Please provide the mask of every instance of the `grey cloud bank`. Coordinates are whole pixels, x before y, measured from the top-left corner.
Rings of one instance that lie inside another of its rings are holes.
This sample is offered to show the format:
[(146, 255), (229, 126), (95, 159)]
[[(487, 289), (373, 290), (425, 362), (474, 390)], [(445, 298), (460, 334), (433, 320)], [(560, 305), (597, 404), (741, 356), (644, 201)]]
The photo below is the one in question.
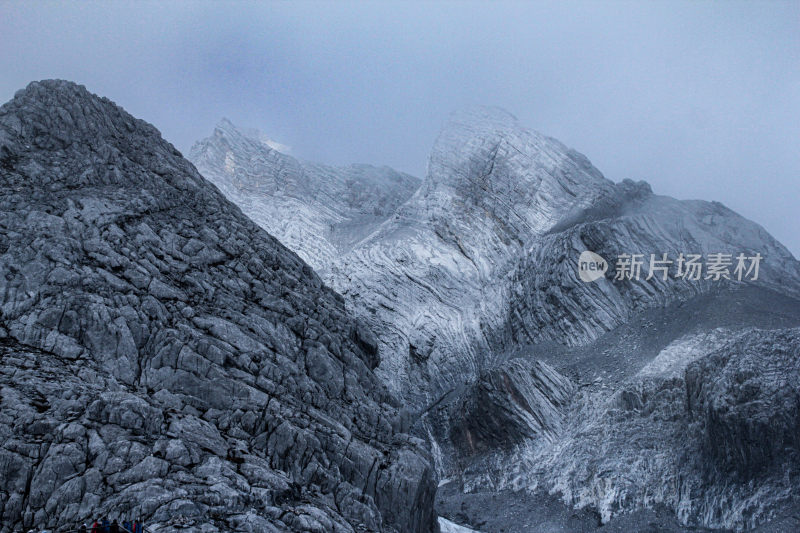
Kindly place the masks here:
[(362, 162), (386, 164), (421, 177), (425, 173), (428, 154), (439, 129), (452, 110), (470, 104), (497, 104), (518, 116), (520, 121), (581, 151), (612, 180), (646, 179), (656, 192), (683, 198), (718, 200), (762, 225), (798, 255), (800, 251), (800, 221), (795, 203), (800, 196), (800, 6), (795, 3), (630, 3), (504, 4), (457, 3), (426, 4), (308, 3), (295, 4), (203, 3), (72, 3), (68, 4), (7, 2), (0, 4), (0, 100), (5, 101), (31, 80), (56, 77), (74, 80), (124, 106), (130, 112), (156, 124), (184, 153), (224, 115), (241, 125), (262, 129), (274, 140), (292, 146), (294, 155), (335, 164)]

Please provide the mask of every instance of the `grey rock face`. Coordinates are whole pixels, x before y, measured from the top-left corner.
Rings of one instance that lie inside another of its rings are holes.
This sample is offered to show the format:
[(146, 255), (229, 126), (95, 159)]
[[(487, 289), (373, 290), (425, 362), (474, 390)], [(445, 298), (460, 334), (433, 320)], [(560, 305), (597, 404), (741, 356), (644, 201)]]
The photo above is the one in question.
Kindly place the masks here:
[(708, 357), (691, 364), (686, 371), (687, 407), (690, 414), (697, 419), (704, 429), (704, 449), (713, 469), (735, 474), (744, 480), (750, 480), (778, 468), (785, 467), (787, 462), (794, 467), (800, 464), (800, 396), (797, 391), (800, 380), (800, 330), (794, 329), (771, 334), (747, 336)]
[(582, 385), (563, 414), (565, 422), (552, 444), (532, 439), (509, 452), (488, 454), (468, 467), (465, 478), (468, 492), (486, 487), (558, 493), (567, 505), (598, 510), (603, 523), (635, 510), (663, 505), (673, 510), (682, 523), (717, 528), (753, 528), (797, 508), (798, 465), (796, 372), (799, 329), (782, 330), (722, 329), (688, 335), (670, 344), (640, 370), (612, 389), (602, 382)]
[[(649, 307), (658, 307), (718, 289), (733, 290), (739, 282), (733, 277), (733, 282), (678, 279), (676, 259), (679, 254), (699, 253), (706, 257), (712, 253), (763, 255), (756, 285), (800, 298), (800, 265), (784, 247), (758, 226), (719, 204), (698, 201), (684, 202), (652, 194), (647, 184), (627, 181), (615, 186), (613, 194), (571, 218), (568, 223), (535, 241), (520, 262), (512, 284), (508, 330), (515, 343), (536, 343), (552, 341), (568, 345), (588, 344), (604, 333), (626, 322), (633, 313)], [(609, 261), (610, 267), (603, 279), (590, 283), (582, 282), (577, 275), (577, 259), (584, 250), (594, 251)], [(643, 254), (645, 264), (638, 279), (615, 280), (614, 262), (620, 254)], [(652, 254), (659, 260), (664, 253), (672, 260), (666, 281), (659, 270), (650, 275), (649, 260)]]
[(326, 287), (305, 263), (248, 219), (148, 124), (69, 82), (47, 81), (33, 83), (0, 109), (0, 517), (0, 531), (74, 523), (100, 516), (140, 516), (153, 525), (186, 522), (197, 531), (433, 531), (437, 527), (432, 505), (436, 482), (423, 441), (403, 433), (407, 418), (370, 369), (376, 365), (374, 336), (345, 310), (341, 297)]

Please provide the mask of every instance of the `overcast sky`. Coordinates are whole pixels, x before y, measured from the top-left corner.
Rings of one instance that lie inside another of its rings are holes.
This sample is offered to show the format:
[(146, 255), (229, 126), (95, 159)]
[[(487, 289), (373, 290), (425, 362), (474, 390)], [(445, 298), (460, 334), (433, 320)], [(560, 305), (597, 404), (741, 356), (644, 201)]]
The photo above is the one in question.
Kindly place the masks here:
[(646, 179), (657, 193), (678, 197), (717, 200), (761, 224), (800, 257), (800, 2), (706, 2), (442, 3), (241, 3), (9, 2), (0, 0), (0, 100), (6, 101), (31, 80), (56, 77), (77, 81), (152, 123), (185, 154), (195, 140), (209, 135), (222, 115), (244, 127), (257, 127), (301, 157), (329, 163), (364, 162), (389, 165), (422, 177), (433, 141), (450, 111), (469, 104), (497, 105), (514, 113), (526, 126), (557, 138), (588, 156), (609, 179)]

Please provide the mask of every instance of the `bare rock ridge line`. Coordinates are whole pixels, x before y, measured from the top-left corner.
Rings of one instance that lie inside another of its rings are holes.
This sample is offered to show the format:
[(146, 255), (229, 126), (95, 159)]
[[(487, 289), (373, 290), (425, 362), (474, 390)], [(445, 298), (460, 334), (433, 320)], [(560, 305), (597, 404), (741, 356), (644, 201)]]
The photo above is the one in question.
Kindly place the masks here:
[[(551, 138), (525, 128), (512, 115), (496, 108), (472, 108), (453, 114), (432, 149), (426, 178), (407, 199), (389, 194), (389, 182), (372, 193), (389, 195), (396, 209), (378, 221), (364, 222), (346, 248), (306, 220), (317, 202), (294, 194), (295, 211), (283, 209), (288, 235), (272, 224), (275, 235), (303, 255), (326, 249), (321, 278), (343, 296), (347, 307), (376, 333), (379, 378), (420, 414), (413, 430), (431, 442), (439, 475), (476, 494), (488, 487), (558, 496), (569, 507), (593, 508), (604, 523), (645, 508), (666, 506), (678, 523), (717, 528), (758, 527), (800, 508), (795, 493), (800, 480), (783, 473), (797, 471), (800, 450), (794, 437), (799, 409), (791, 392), (800, 386), (794, 365), (800, 322), (800, 263), (761, 227), (715, 202), (677, 200), (655, 194), (645, 182), (610, 182), (582, 155)], [(270, 214), (291, 191), (259, 189), (258, 207), (248, 191), (230, 192), (240, 174), (257, 184), (275, 184), (286, 169), (298, 164), (321, 190), (330, 178), (267, 148), (258, 148), (257, 165), (247, 164), (255, 150), (244, 151), (216, 133), (195, 146), (191, 156), (208, 178), (259, 221), (261, 208)], [(595, 283), (584, 283), (577, 276), (577, 258), (588, 249), (611, 261), (621, 254), (661, 254), (759, 253), (762, 257), (758, 281), (679, 279), (673, 263), (665, 280), (644, 266), (640, 279), (615, 280), (613, 268)], [(238, 162), (236, 172), (224, 172), (226, 159)], [(314, 235), (293, 240), (299, 226)], [(491, 530), (510, 527), (497, 517)]]
[(138, 516), (168, 532), (181, 522), (196, 531), (428, 532), (437, 529), (433, 503), (436, 482), (424, 441), (408, 434), (408, 421), (397, 401), (372, 372), (378, 363), (376, 337), (346, 309), (343, 298), (325, 286), (308, 265), (245, 216), (149, 125), (80, 86), (64, 81), (33, 82), (0, 109), (0, 467), (0, 532), (78, 523), (100, 516)]

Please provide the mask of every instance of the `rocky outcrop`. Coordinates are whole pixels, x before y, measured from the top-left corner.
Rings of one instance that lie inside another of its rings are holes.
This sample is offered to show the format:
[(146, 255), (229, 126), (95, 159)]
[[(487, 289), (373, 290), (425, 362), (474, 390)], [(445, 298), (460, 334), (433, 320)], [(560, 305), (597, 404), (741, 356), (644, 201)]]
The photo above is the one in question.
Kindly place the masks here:
[(746, 482), (778, 468), (785, 468), (788, 460), (796, 469), (800, 463), (800, 329), (775, 332), (771, 334), (746, 336), (705, 358), (690, 365), (686, 371), (687, 407), (689, 414), (698, 420), (703, 427), (704, 445), (709, 465), (723, 472), (735, 474)]
[(206, 178), (213, 183), (251, 218), (300, 256), (318, 272), (325, 271), (334, 259), (351, 248), (390, 216), (398, 206), (408, 199), (419, 186), (420, 179), (387, 168), (362, 165), (335, 167), (301, 161), (284, 152), (259, 132), (239, 129), (226, 119), (222, 119), (211, 136), (195, 143), (188, 157)]
[[(612, 195), (570, 218), (568, 222), (534, 242), (520, 262), (512, 283), (508, 331), (514, 345), (552, 341), (572, 346), (591, 343), (603, 334), (628, 321), (632, 315), (646, 308), (661, 307), (677, 301), (684, 301), (713, 290), (735, 290), (741, 283), (734, 274), (735, 258), (728, 268), (731, 281), (706, 279), (707, 273), (704, 269), (698, 280), (678, 278), (678, 255), (701, 254), (705, 263), (710, 253), (726, 253), (732, 256), (762, 254), (756, 285), (800, 298), (800, 265), (785, 248), (756, 224), (743, 218), (720, 204), (697, 201), (687, 202), (654, 195), (646, 183), (626, 181), (616, 185)], [(577, 275), (578, 259), (584, 250), (593, 251), (608, 261), (609, 267), (603, 278), (591, 283), (584, 282)], [(621, 254), (640, 254), (643, 262), (640, 275), (631, 279), (615, 279), (615, 262)], [(660, 261), (665, 253), (669, 262), (665, 280), (663, 271), (650, 269), (651, 255)]]
[(506, 448), (536, 438), (554, 439), (562, 428), (564, 408), (575, 392), (575, 385), (545, 363), (523, 359), (514, 359), (483, 374), (463, 395), (455, 412), (449, 416), (453, 420), (450, 438), (460, 453), (468, 456), (493, 450)]
[(476, 378), (484, 368), (491, 368), (495, 356), (506, 350), (502, 330), (508, 319), (509, 277), (513, 273), (528, 242), (561, 223), (572, 212), (590, 206), (598, 198), (610, 194), (614, 187), (582, 156), (553, 139), (523, 128), (514, 117), (499, 109), (475, 108), (453, 115), (436, 142), (430, 158), (428, 175), (419, 190), (371, 235), (337, 261), (324, 277), (346, 298), (352, 309), (370, 324), (380, 340), (381, 363), (378, 374), (409, 402), (422, 408), (436, 402), (444, 393)]
[(720, 329), (682, 337), (660, 352), (648, 365), (613, 389), (600, 382), (582, 385), (566, 410), (558, 440), (552, 445), (542, 445), (541, 440), (530, 440), (507, 453), (485, 456), (467, 470), (467, 491), (490, 486), (497, 490), (520, 489), (558, 493), (569, 506), (595, 508), (604, 522), (638, 509), (665, 505), (676, 513), (682, 523), (717, 528), (752, 528), (789, 512), (800, 504), (796, 491), (798, 485), (797, 402), (797, 358), (800, 329), (769, 330), (751, 329)]
[(99, 516), (139, 516), (151, 524), (187, 523), (196, 531), (433, 531), (437, 528), (432, 503), (436, 483), (423, 442), (404, 433), (408, 418), (372, 371), (376, 364), (374, 335), (346, 311), (341, 297), (326, 287), (305, 263), (248, 219), (148, 124), (134, 118), (109, 101), (66, 81), (34, 82), (0, 109), (0, 492), (0, 531), (77, 523)]

